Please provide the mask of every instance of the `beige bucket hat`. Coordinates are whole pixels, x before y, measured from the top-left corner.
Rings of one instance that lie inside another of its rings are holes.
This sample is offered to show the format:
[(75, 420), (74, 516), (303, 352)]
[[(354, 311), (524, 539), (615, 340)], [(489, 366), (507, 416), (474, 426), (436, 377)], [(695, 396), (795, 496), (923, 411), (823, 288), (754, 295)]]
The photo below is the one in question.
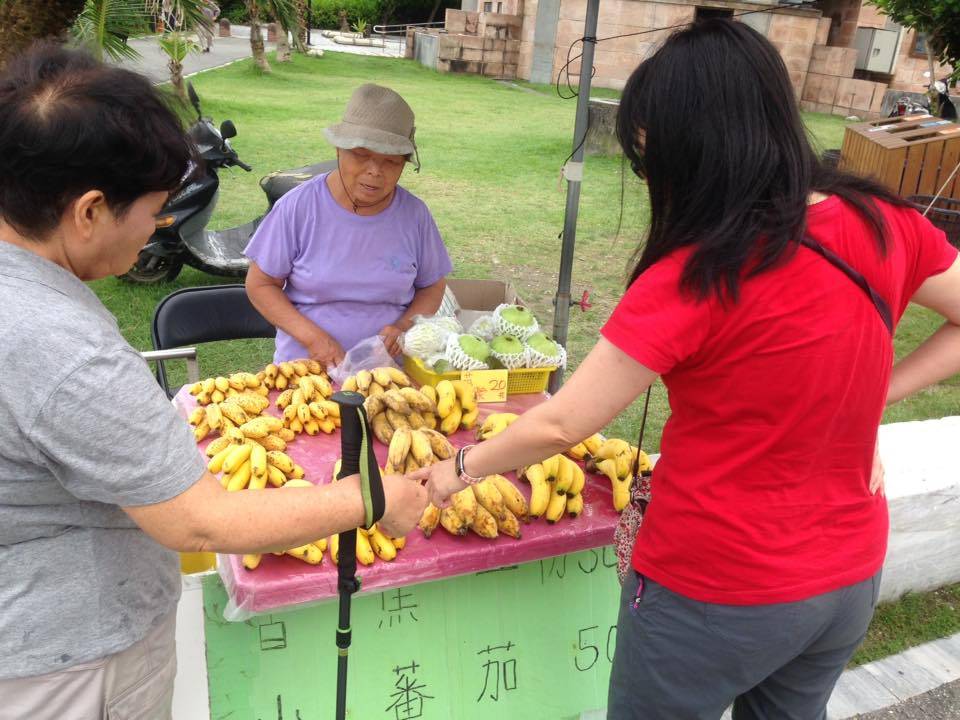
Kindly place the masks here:
[(326, 128), (324, 134), (328, 141), (337, 148), (350, 149), (361, 147), (381, 154), (406, 156), (409, 162), (416, 153), (414, 112), (398, 93), (388, 88), (374, 84), (364, 84), (357, 88), (350, 97), (341, 122)]

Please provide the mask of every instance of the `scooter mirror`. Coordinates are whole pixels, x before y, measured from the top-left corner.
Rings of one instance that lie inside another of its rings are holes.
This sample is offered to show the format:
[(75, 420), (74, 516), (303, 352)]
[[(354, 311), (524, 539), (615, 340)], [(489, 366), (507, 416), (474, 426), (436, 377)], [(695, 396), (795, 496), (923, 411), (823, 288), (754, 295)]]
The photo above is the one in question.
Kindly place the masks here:
[(231, 120), (225, 120), (221, 123), (220, 130), (221, 137), (226, 140), (235, 137), (237, 134), (237, 130), (234, 124)]
[(187, 91), (189, 99), (192, 105), (196, 111), (199, 117), (201, 114), (200, 100), (191, 82), (187, 86)]

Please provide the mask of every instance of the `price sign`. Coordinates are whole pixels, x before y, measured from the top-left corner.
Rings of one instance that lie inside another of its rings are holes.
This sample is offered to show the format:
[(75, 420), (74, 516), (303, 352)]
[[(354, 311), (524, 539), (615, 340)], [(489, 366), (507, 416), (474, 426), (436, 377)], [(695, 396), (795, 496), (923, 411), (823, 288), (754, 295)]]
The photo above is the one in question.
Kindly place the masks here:
[(508, 372), (505, 368), (495, 370), (471, 370), (463, 371), (461, 378), (475, 387), (478, 402), (484, 403), (505, 402), (507, 398)]

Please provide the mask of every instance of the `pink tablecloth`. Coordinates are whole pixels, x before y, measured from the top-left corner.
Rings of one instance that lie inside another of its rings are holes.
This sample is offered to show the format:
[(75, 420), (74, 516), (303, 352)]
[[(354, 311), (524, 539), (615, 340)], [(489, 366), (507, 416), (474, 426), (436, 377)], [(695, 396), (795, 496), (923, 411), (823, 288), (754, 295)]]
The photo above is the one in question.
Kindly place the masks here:
[[(612, 505), (611, 489), (606, 479), (587, 473), (584, 491), (584, 512), (574, 520), (566, 517), (552, 526), (541, 518), (522, 527), (522, 539), (503, 536), (488, 541), (470, 533), (463, 537), (453, 537), (439, 526), (429, 540), (416, 528), (407, 537), (407, 544), (392, 563), (378, 560), (371, 566), (358, 565), (358, 574), (362, 579), (362, 592), (382, 591), (407, 585), (533, 561), (611, 544), (618, 515)], [(323, 564), (313, 567), (289, 556), (265, 555), (256, 571), (244, 570), (240, 555), (221, 556), (220, 573), (234, 606), (241, 616), (268, 612), (285, 607), (331, 599), (337, 597), (337, 569), (325, 552)], [(340, 431), (330, 435), (300, 436), (288, 446), (287, 453), (305, 469), (306, 479), (317, 484), (331, 482), (333, 462), (340, 456)], [(513, 395), (505, 404), (481, 405), (480, 420), (492, 412), (514, 412), (519, 414), (547, 398), (544, 394)], [(182, 390), (175, 400), (185, 415), (196, 406), (193, 397)], [(449, 438), (458, 447), (474, 442), (472, 431), (462, 431)], [(387, 448), (375, 441), (375, 451), (381, 465), (385, 464)], [(529, 485), (516, 483), (523, 493), (529, 498)], [(278, 414), (275, 406), (271, 405), (269, 414)], [(516, 482), (514, 473), (507, 473), (510, 479)]]

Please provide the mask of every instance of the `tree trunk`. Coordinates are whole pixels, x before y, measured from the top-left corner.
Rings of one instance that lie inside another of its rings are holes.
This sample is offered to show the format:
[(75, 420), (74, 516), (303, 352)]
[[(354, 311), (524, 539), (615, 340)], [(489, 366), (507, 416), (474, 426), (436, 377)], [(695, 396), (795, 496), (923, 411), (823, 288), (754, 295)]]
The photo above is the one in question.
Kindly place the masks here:
[(37, 40), (46, 39), (62, 40), (84, 6), (84, 0), (46, 0), (42, 3), (35, 0), (0, 0), (0, 68), (12, 57), (20, 53)]
[(260, 18), (260, 9), (258, 4), (258, 0), (248, 0), (247, 5), (250, 17), (250, 39), (252, 55), (255, 63), (258, 68), (265, 73), (270, 73), (271, 69), (266, 58)]
[(427, 21), (429, 23), (434, 23), (436, 15), (440, 8), (441, 4), (441, 0), (435, 0), (433, 7)]
[(307, 0), (297, 0), (297, 9), (300, 20), (300, 24), (298, 32), (302, 47), (306, 49), (307, 45), (309, 18), (307, 7)]
[(935, 73), (935, 53), (928, 37), (926, 45), (929, 73), (929, 78), (928, 87), (926, 93), (929, 100), (931, 114), (935, 116), (939, 117), (940, 105), (939, 93), (933, 91), (934, 84), (937, 79)]
[(170, 72), (171, 83), (176, 94), (185, 104), (188, 100), (183, 77), (183, 64), (171, 58), (168, 63), (168, 68)]
[(291, 61), (292, 57), (292, 53), (287, 30), (280, 26), (278, 29), (276, 46), (277, 50), (277, 61), (281, 63), (286, 63)]

